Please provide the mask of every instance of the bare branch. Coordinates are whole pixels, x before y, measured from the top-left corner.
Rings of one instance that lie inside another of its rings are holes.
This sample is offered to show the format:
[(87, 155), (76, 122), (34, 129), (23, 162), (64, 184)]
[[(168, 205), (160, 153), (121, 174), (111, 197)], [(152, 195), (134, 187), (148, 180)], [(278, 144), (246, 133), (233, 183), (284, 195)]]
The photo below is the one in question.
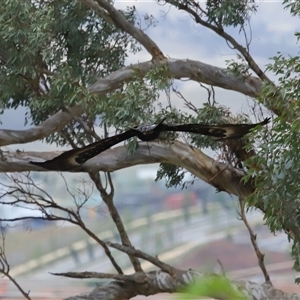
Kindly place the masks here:
[(261, 253), (257, 243), (257, 235), (255, 234), (254, 233), (249, 223), (248, 222), (247, 217), (245, 211), (245, 203), (243, 199), (239, 198), (240, 208), (240, 215), (249, 233), (251, 242), (255, 251), (256, 255), (258, 259), (258, 263), (262, 271), (265, 278), (265, 281), (271, 284), (270, 277), (264, 263), (264, 258), (265, 254)]
[(176, 269), (173, 267), (159, 260), (158, 257), (154, 257), (140, 250), (138, 250), (132, 247), (129, 247), (115, 243), (110, 242), (106, 242), (109, 247), (112, 247), (130, 255), (133, 255), (137, 257), (141, 258), (150, 262), (154, 265), (158, 267), (163, 271), (166, 272), (171, 275), (174, 274)]
[(142, 77), (153, 67), (159, 67), (165, 64), (167, 64), (169, 72), (169, 76), (175, 79), (189, 78), (191, 80), (219, 87), (226, 89), (233, 90), (252, 97), (258, 96), (261, 91), (262, 86), (262, 82), (259, 78), (250, 76), (245, 81), (237, 78), (225, 69), (217, 67), (197, 61), (186, 59), (175, 59), (169, 58), (166, 63), (154, 63), (150, 61), (132, 65), (123, 68), (115, 72), (113, 72), (104, 78), (101, 78), (88, 88), (92, 93), (98, 93), (102, 94), (118, 88), (125, 82), (131, 80), (138, 75)]
[[(95, 184), (101, 195), (103, 200), (106, 204), (109, 210), (111, 216), (116, 226), (120, 236), (123, 245), (130, 247), (132, 246), (125, 228), (117, 209), (116, 208), (113, 202), (113, 194), (109, 195), (103, 187), (101, 183), (101, 181), (100, 176), (98, 172), (93, 173), (89, 172), (89, 175)], [(129, 258), (136, 272), (141, 272), (142, 270), (141, 265), (139, 261), (135, 256), (130, 253), (128, 253)]]
[(135, 272), (137, 273), (131, 275), (117, 274), (102, 273), (96, 272), (75, 272), (57, 273), (53, 273), (49, 273), (56, 276), (62, 276), (72, 278), (87, 279), (91, 278), (104, 279), (110, 279), (121, 280), (127, 282), (133, 282), (138, 284), (143, 283), (145, 283), (145, 279), (143, 275), (145, 273), (141, 272)]
[[(77, 225), (99, 244), (103, 247), (105, 253), (118, 273), (123, 274), (121, 269), (113, 257), (106, 243), (102, 240), (93, 232), (88, 228), (86, 226), (81, 217), (80, 212), (83, 204), (87, 201), (89, 194), (84, 191), (81, 194), (85, 197), (78, 203), (76, 198), (67, 187), (69, 193), (77, 206), (77, 210), (62, 206), (54, 201), (52, 197), (32, 180), (29, 173), (25, 174), (10, 175), (9, 177), (12, 182), (11, 184), (0, 184), (10, 189), (0, 197), (8, 196), (14, 198), (14, 201), (4, 202), (0, 202), (0, 204), (7, 205), (20, 205), (25, 208), (28, 208), (29, 212), (28, 216), (18, 218), (0, 219), (4, 221), (14, 221), (28, 219), (38, 219), (50, 221), (65, 221)], [(35, 210), (41, 211), (43, 215), (40, 217), (30, 216), (30, 210), (33, 204), (36, 208)], [(64, 212), (64, 216), (55, 214), (56, 211)]]
[[(26, 143), (42, 139), (46, 137), (54, 132), (60, 131), (63, 127), (71, 122), (73, 118), (70, 114), (64, 111), (60, 111), (55, 114), (39, 125), (25, 130), (0, 130), (0, 146), (10, 145), (13, 144)], [(82, 114), (84, 110), (79, 106), (71, 108), (72, 114), (78, 116)]]

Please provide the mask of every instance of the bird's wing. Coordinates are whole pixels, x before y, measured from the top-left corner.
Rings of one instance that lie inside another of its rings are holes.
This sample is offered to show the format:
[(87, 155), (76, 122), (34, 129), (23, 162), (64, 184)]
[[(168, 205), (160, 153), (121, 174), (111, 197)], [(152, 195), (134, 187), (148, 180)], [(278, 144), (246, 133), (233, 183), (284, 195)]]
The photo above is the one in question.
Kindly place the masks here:
[(44, 162), (36, 162), (30, 161), (31, 164), (37, 165), (42, 167), (46, 169), (52, 170), (63, 171), (70, 170), (82, 164), (86, 161), (90, 159), (113, 146), (125, 140), (135, 136), (135, 132), (132, 130), (128, 130), (123, 133), (104, 139), (81, 148), (75, 149), (70, 150), (65, 152), (51, 160), (48, 160)]
[(246, 134), (250, 132), (250, 130), (260, 125), (265, 125), (270, 122), (270, 118), (266, 118), (265, 120), (259, 123), (251, 124), (226, 124), (218, 125), (196, 124), (185, 124), (181, 125), (163, 124), (162, 131), (177, 131), (186, 132), (216, 137), (220, 140), (225, 139), (236, 139), (240, 138)]

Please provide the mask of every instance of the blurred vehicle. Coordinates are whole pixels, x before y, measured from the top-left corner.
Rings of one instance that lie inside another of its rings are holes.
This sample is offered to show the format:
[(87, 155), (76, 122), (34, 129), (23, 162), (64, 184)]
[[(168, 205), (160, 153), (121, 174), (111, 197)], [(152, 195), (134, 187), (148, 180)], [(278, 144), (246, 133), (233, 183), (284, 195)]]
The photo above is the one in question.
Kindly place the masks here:
[(180, 191), (174, 192), (165, 197), (165, 208), (168, 210), (181, 209), (192, 206), (197, 206), (198, 204), (198, 200), (197, 196), (195, 192), (188, 192), (181, 190)]

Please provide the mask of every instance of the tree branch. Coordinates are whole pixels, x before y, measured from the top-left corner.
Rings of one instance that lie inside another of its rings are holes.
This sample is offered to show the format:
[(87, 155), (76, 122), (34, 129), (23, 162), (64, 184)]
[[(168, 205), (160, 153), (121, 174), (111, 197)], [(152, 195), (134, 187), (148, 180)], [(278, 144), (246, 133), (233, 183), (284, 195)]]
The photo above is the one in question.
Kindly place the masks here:
[[(212, 274), (207, 274), (190, 270), (189, 271), (176, 269), (175, 274), (171, 275), (162, 271), (157, 271), (146, 273), (137, 273), (130, 275), (132, 279), (135, 279), (135, 282), (117, 280), (95, 287), (94, 290), (89, 293), (70, 297), (64, 300), (119, 300), (130, 299), (136, 296), (137, 294), (146, 296), (153, 295), (160, 293), (174, 293), (179, 291), (188, 284), (193, 283), (196, 278), (212, 276), (214, 277), (220, 275)], [(286, 300), (291, 299), (296, 300), (300, 299), (299, 295), (285, 293), (273, 287), (269, 283), (260, 284), (247, 281), (231, 281), (233, 289), (243, 293), (250, 299), (254, 299), (254, 294), (256, 300), (273, 299), (279, 299)], [(223, 298), (215, 298), (215, 295), (211, 295), (212, 298), (219, 299), (225, 299)]]
[(73, 118), (72, 116), (73, 115), (79, 116), (84, 112), (81, 106), (76, 106), (68, 109), (72, 112), (71, 116), (67, 111), (60, 111), (50, 117), (39, 125), (25, 130), (10, 130), (8, 129), (0, 130), (0, 146), (15, 144), (27, 143), (42, 139), (46, 137), (55, 132), (62, 130), (63, 127), (71, 122)]
[[(168, 59), (166, 63), (169, 71), (169, 76), (176, 79), (187, 78), (194, 81), (216, 86), (226, 89), (233, 90), (252, 97), (258, 96), (261, 90), (262, 84), (261, 80), (256, 77), (250, 77), (245, 81), (238, 79), (224, 69), (203, 63), (199, 61), (175, 59)], [(39, 125), (25, 130), (0, 130), (0, 146), (32, 142), (36, 140), (42, 139), (55, 132), (60, 131), (63, 127), (71, 122), (74, 116), (80, 116), (84, 111), (81, 106), (75, 106), (71, 108), (68, 108), (68, 112), (60, 111)], [(121, 87), (123, 83), (134, 79), (135, 76), (145, 76), (150, 69), (156, 66), (158, 67), (165, 64), (165, 62), (157, 62), (147, 61), (147, 62), (131, 65), (114, 72), (103, 78), (98, 79), (94, 84), (87, 88), (92, 93), (103, 95), (116, 89)]]
[[(81, 166), (71, 171), (74, 172), (92, 172), (103, 171), (110, 172), (136, 165), (142, 164), (167, 163), (177, 165), (184, 168), (199, 178), (221, 190), (241, 197), (245, 197), (253, 192), (253, 188), (250, 183), (244, 184), (240, 182), (245, 173), (227, 164), (215, 161), (198, 149), (194, 148), (187, 144), (175, 140), (172, 144), (168, 144), (160, 142), (139, 143), (137, 151), (133, 154), (129, 155), (125, 146), (122, 146), (110, 149), (91, 159), (86, 162)], [(48, 172), (50, 171), (28, 163), (31, 160), (36, 160), (40, 159), (45, 160), (51, 159), (60, 154), (62, 152), (5, 152), (7, 161), (0, 161), (0, 172), (10, 172), (39, 171)]]
[(160, 60), (164, 61), (165, 58), (162, 52), (154, 41), (140, 29), (136, 27), (131, 23), (116, 9), (111, 5), (109, 1), (101, 0), (96, 0), (99, 6), (95, 5), (95, 1), (87, 0), (80, 0), (85, 4), (93, 9), (99, 16), (103, 16), (103, 10), (101, 10), (101, 7), (107, 11), (115, 26), (121, 29), (129, 34), (136, 39), (139, 43), (143, 45), (147, 51), (151, 54), (153, 60)]
[[(130, 247), (132, 247), (132, 245), (129, 239), (129, 237), (126, 231), (118, 211), (115, 206), (113, 202), (113, 195), (109, 195), (105, 190), (102, 185), (100, 177), (99, 172), (89, 172), (89, 176), (93, 181), (96, 186), (96, 187), (100, 193), (103, 200), (107, 206), (109, 210), (111, 216), (116, 226), (123, 245)], [(129, 258), (136, 272), (142, 272), (141, 264), (140, 263), (137, 257), (128, 253)]]
[(80, 2), (81, 2), (85, 5), (93, 10), (102, 18), (108, 23), (110, 24), (114, 24), (114, 22), (108, 13), (103, 9), (99, 6), (99, 4), (92, 0), (80, 0)]
[(96, 272), (90, 272), (84, 271), (86, 272), (76, 272), (56, 273), (49, 273), (56, 276), (62, 276), (70, 278), (88, 279), (92, 278), (103, 279), (110, 279), (121, 280), (127, 282), (132, 282), (140, 284), (145, 282), (144, 275), (143, 277), (144, 272), (137, 272), (131, 275), (117, 274), (102, 273)]
[[(102, 246), (105, 253), (115, 269), (119, 274), (123, 274), (122, 270), (115, 260), (106, 243), (87, 227), (81, 217), (81, 210), (83, 206), (90, 197), (92, 193), (78, 188), (78, 191), (82, 197), (79, 199), (70, 191), (65, 180), (65, 182), (67, 191), (74, 201), (76, 205), (76, 209), (65, 207), (55, 202), (51, 195), (38, 185), (35, 183), (30, 174), (18, 173), (20, 174), (7, 175), (7, 179), (13, 183), (0, 183), (4, 187), (6, 191), (0, 195), (0, 198), (7, 198), (10, 200), (2, 201), (0, 203), (2, 205), (17, 206), (19, 205), (28, 210), (28, 216), (16, 218), (10, 218), (8, 219), (0, 218), (1, 221), (15, 221), (29, 219), (36, 219), (52, 221), (66, 221), (79, 226), (83, 231), (100, 245)], [(40, 211), (41, 215), (40, 217), (36, 217), (29, 215), (31, 210)], [(58, 211), (63, 212), (62, 216), (54, 213)], [(85, 189), (85, 182), (81, 183)]]
[(258, 259), (258, 263), (260, 267), (265, 278), (265, 281), (271, 284), (272, 284), (270, 278), (270, 277), (266, 268), (264, 261), (265, 254), (261, 253), (257, 243), (257, 235), (255, 234), (254, 233), (249, 223), (248, 222), (245, 210), (245, 203), (243, 199), (239, 198), (240, 210), (240, 215), (249, 233), (251, 242), (255, 251), (256, 255)]
[(189, 78), (191, 80), (219, 87), (230, 90), (233, 90), (252, 97), (258, 96), (261, 91), (262, 83), (259, 78), (250, 76), (246, 81), (237, 78), (225, 69), (214, 66), (198, 61), (186, 59), (176, 59), (170, 58), (165, 62), (157, 63), (153, 64), (153, 62), (149, 61), (128, 66), (110, 74), (104, 78), (98, 79), (94, 84), (89, 87), (89, 90), (94, 93), (101, 94), (111, 91), (120, 87), (123, 83), (133, 79), (136, 75), (145, 76), (148, 71), (152, 68), (161, 66), (167, 64), (169, 76), (175, 79)]
[(133, 256), (141, 258), (151, 263), (159, 268), (163, 271), (166, 272), (171, 275), (175, 273), (175, 268), (159, 260), (158, 257), (154, 257), (140, 250), (134, 249), (136, 248), (121, 245), (116, 243), (108, 242), (107, 241), (107, 245), (118, 250)]
[[(235, 40), (232, 36), (225, 32), (223, 27), (212, 25), (211, 23), (204, 21), (198, 13), (189, 6), (185, 4), (178, 3), (173, 1), (167, 1), (169, 0), (165, 1), (168, 2), (172, 4), (178, 8), (179, 10), (183, 10), (190, 14), (194, 19), (196, 23), (200, 24), (205, 27), (210, 29), (223, 38), (232, 45), (234, 49), (238, 50), (243, 56), (248, 63), (249, 67), (263, 80), (267, 81), (272, 84), (272, 82), (260, 68), (249, 53), (246, 48), (245, 48)], [(196, 5), (199, 6), (198, 2)]]
[(6, 277), (13, 283), (23, 296), (25, 298), (28, 300), (29, 300), (33, 299), (29, 296), (30, 290), (29, 292), (25, 292), (18, 282), (17, 282), (15, 278), (13, 278), (10, 274), (10, 268), (5, 252), (5, 238), (4, 233), (0, 225), (0, 240), (2, 243), (0, 246), (0, 274), (1, 274), (5, 277)]

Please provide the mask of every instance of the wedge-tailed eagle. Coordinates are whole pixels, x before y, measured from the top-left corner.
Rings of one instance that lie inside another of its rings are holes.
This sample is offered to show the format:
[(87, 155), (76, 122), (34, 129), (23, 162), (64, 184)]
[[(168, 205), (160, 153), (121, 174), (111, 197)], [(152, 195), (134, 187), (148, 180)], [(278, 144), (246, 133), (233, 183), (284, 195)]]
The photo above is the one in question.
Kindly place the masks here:
[(48, 160), (44, 162), (36, 162), (30, 161), (30, 163), (51, 170), (63, 171), (72, 169), (82, 164), (95, 156), (117, 144), (129, 138), (136, 137), (143, 141), (152, 141), (158, 138), (161, 132), (169, 131), (176, 132), (184, 132), (198, 134), (215, 137), (219, 140), (234, 139), (238, 139), (242, 137), (252, 129), (259, 125), (265, 125), (270, 122), (270, 118), (266, 118), (265, 120), (259, 123), (251, 124), (226, 124), (218, 125), (196, 124), (165, 124), (164, 119), (158, 123), (147, 125), (141, 125), (130, 129), (120, 134), (110, 137), (101, 140), (81, 148), (77, 148), (65, 152), (51, 160)]

